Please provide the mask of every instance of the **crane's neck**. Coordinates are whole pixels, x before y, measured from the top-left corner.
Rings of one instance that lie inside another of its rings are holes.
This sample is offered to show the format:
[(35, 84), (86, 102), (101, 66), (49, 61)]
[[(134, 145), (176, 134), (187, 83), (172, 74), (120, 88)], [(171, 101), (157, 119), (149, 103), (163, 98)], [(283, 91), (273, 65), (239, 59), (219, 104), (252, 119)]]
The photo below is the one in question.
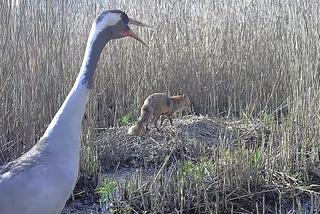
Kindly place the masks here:
[(68, 158), (73, 158), (71, 156), (75, 156), (74, 158), (77, 163), (79, 158), (80, 144), (81, 122), (89, 97), (93, 84), (94, 73), (102, 51), (107, 42), (110, 40), (105, 32), (104, 36), (102, 36), (101, 30), (97, 29), (95, 24), (93, 24), (88, 40), (82, 65), (77, 78), (72, 88), (64, 102), (49, 125), (43, 137), (48, 139), (44, 142), (49, 143), (48, 148), (53, 153), (61, 154), (61, 156), (69, 156)]

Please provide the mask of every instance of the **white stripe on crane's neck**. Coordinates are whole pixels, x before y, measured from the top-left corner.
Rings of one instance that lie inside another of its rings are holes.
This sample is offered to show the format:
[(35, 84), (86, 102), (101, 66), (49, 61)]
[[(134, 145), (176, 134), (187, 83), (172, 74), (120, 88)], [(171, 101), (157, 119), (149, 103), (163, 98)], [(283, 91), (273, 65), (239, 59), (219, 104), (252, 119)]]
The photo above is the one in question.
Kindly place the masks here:
[(93, 23), (88, 40), (84, 57), (80, 71), (76, 80), (66, 99), (52, 120), (43, 137), (48, 139), (47, 141), (52, 152), (61, 153), (65, 155), (77, 155), (74, 160), (78, 161), (79, 158), (80, 144), (81, 122), (93, 83), (93, 79), (97, 64), (99, 60), (102, 51), (107, 42), (111, 39), (111, 35), (108, 34), (108, 28), (114, 25), (121, 20), (120, 14), (116, 13), (110, 13), (106, 12), (105, 14), (101, 14)]

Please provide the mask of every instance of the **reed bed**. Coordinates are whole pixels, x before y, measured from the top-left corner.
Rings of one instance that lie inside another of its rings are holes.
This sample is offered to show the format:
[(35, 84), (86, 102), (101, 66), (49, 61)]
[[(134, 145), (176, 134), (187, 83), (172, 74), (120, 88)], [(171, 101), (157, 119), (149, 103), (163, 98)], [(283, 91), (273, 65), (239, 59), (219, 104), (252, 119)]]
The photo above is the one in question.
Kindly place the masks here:
[[(100, 193), (101, 198), (91, 196), (84, 200), (91, 201), (91, 205), (79, 207), (78, 202), (68, 205), (65, 213), (70, 210), (103, 212), (107, 210), (114, 213), (249, 213), (286, 213), (290, 211), (294, 213), (316, 213), (320, 211), (319, 188), (319, 167), (310, 165), (306, 168), (286, 170), (282, 162), (287, 162), (286, 157), (278, 155), (286, 151), (282, 132), (274, 129), (266, 121), (270, 122), (270, 118), (263, 120), (258, 119), (246, 120), (240, 120), (189, 115), (181, 119), (176, 119), (174, 127), (164, 126), (160, 132), (153, 130), (139, 136), (130, 136), (126, 134), (128, 127), (111, 128), (102, 133), (95, 139), (98, 149), (98, 154), (102, 169), (108, 179), (100, 182), (99, 189), (105, 190)], [(286, 126), (286, 121), (277, 126)]]
[[(319, 19), (320, 3), (316, 0), (305, 1), (291, 0), (230, 1), (224, 0), (143, 1), (139, 0), (101, 1), (74, 0), (38, 1), (5, 0), (0, 2), (0, 146), (0, 163), (3, 164), (19, 156), (31, 148), (37, 141), (61, 104), (70, 89), (80, 67), (87, 38), (92, 21), (101, 10), (117, 8), (126, 11), (128, 15), (156, 27), (157, 31), (134, 28), (150, 45), (149, 49), (130, 39), (124, 39), (110, 42), (105, 49), (100, 61), (94, 87), (83, 123), (81, 165), (81, 173), (76, 192), (96, 188), (102, 166), (97, 144), (93, 142), (98, 133), (108, 127), (115, 127), (123, 125), (123, 118), (135, 119), (138, 115), (140, 106), (144, 98), (154, 92), (164, 92), (170, 94), (181, 92), (188, 93), (193, 103), (193, 109), (198, 114), (221, 115), (229, 122), (231, 118), (248, 122), (258, 119), (275, 135), (268, 142), (267, 153), (261, 157), (275, 165), (282, 174), (291, 176), (300, 171), (302, 181), (309, 181), (308, 170), (313, 167), (316, 173), (319, 162), (319, 72), (320, 30)], [(255, 173), (260, 171), (244, 162), (233, 177), (226, 168), (220, 172), (230, 180), (224, 182), (229, 185), (237, 183), (238, 175), (246, 170)], [(251, 174), (246, 172), (242, 178), (251, 184)], [(237, 152), (230, 152), (234, 162), (241, 161), (237, 156)], [(155, 159), (157, 164), (165, 160)], [(178, 178), (180, 167), (176, 171)]]

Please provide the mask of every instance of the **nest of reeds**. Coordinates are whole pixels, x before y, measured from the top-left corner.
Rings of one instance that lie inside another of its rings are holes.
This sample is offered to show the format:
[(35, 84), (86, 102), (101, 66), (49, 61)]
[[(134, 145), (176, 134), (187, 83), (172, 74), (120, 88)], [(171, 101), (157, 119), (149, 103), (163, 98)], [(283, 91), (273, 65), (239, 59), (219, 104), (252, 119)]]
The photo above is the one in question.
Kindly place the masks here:
[(214, 150), (219, 146), (234, 147), (238, 146), (240, 138), (246, 142), (248, 146), (259, 146), (262, 142), (266, 142), (270, 132), (262, 123), (253, 123), (249, 124), (242, 121), (235, 121), (229, 122), (219, 119), (213, 119), (206, 116), (187, 116), (183, 118), (174, 120), (174, 126), (165, 123), (161, 131), (157, 131), (155, 128), (148, 132), (136, 136), (132, 136), (127, 134), (128, 127), (132, 124), (118, 128), (110, 128), (97, 137), (95, 144), (97, 144), (100, 162), (101, 161), (103, 170), (112, 170), (123, 167), (157, 167), (163, 162), (169, 153), (171, 153), (171, 159), (176, 160), (194, 160), (207, 155), (211, 155)]

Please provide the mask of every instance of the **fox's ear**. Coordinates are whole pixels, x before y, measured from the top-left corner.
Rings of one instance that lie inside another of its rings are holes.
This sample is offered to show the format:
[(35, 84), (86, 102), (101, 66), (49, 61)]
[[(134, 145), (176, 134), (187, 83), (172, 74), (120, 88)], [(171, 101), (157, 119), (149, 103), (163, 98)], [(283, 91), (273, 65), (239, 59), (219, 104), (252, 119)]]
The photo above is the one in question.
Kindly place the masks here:
[(184, 93), (182, 94), (183, 98), (185, 98), (185, 94)]

